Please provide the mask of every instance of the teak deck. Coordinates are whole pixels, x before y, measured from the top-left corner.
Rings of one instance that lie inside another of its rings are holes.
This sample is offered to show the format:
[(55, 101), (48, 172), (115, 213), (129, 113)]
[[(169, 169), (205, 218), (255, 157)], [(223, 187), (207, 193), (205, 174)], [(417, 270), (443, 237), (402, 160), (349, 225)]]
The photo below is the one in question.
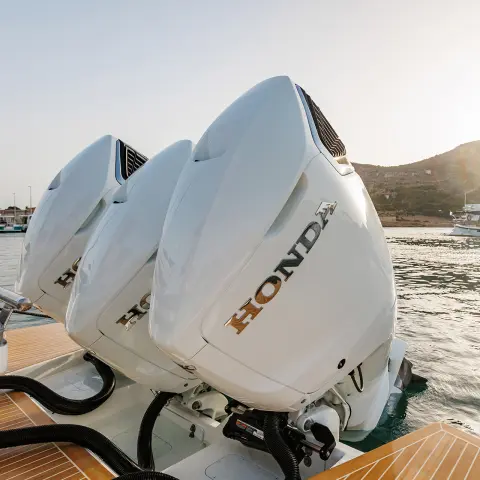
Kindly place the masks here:
[(313, 477), (312, 480), (429, 480), (480, 480), (480, 438), (442, 423), (435, 423), (398, 439), (330, 470)]
[(80, 347), (72, 340), (68, 336), (63, 325), (59, 323), (54, 323), (45, 325), (9, 330), (4, 334), (8, 343), (8, 371), (13, 372), (29, 366), (44, 362), (80, 349)]
[[(83, 448), (69, 444), (49, 444), (32, 445), (0, 449), (0, 480), (109, 480), (115, 477), (88, 452)], [(31, 426), (53, 424), (53, 420), (49, 417), (25, 394), (17, 392), (0, 395), (0, 430), (6, 430)]]
[[(115, 477), (85, 449), (71, 444), (56, 444), (50, 443), (4, 449), (0, 449), (0, 480), (108, 480)], [(9, 349), (8, 367), (10, 373), (81, 349), (78, 345), (69, 338), (62, 324), (55, 323), (40, 326), (11, 330), (6, 332)], [(31, 426), (56, 423), (45, 413), (25, 394), (18, 392), (13, 392), (6, 394), (0, 394), (0, 431)]]

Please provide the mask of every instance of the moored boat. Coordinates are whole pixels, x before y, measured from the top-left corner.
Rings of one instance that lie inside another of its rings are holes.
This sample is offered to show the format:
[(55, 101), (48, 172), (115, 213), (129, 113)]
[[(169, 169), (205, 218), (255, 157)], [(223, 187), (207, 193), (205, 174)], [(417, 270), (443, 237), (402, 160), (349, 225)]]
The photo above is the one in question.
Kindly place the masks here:
[(449, 235), (454, 236), (459, 236), (480, 237), (480, 224), (479, 226), (469, 225), (455, 224), (453, 229), (450, 233)]
[(25, 225), (17, 224), (3, 224), (1, 225), (0, 226), (0, 233), (19, 233), (24, 232), (26, 231), (26, 227)]
[(452, 236), (464, 236), (475, 237), (480, 236), (480, 204), (465, 204), (461, 211), (451, 215), (454, 222), (454, 229), (448, 234)]

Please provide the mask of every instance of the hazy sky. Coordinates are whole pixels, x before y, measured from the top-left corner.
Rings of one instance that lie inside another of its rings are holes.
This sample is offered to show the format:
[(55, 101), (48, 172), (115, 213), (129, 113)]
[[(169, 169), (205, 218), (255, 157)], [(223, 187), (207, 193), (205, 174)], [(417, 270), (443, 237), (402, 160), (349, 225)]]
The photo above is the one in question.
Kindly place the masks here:
[(322, 109), (344, 141), (351, 161), (389, 165), (415, 161), (480, 137), (480, 3), (473, 0), (243, 0), (150, 0), (120, 1), (94, 0), (22, 1), (0, 0), (0, 208), (9, 205), (15, 191), (19, 207), (28, 204), (28, 185), (32, 185), (35, 205), (51, 179), (70, 158), (101, 135), (113, 133), (149, 157), (181, 137), (197, 141), (214, 118), (243, 92), (261, 80), (279, 74), (287, 74), (304, 87)]

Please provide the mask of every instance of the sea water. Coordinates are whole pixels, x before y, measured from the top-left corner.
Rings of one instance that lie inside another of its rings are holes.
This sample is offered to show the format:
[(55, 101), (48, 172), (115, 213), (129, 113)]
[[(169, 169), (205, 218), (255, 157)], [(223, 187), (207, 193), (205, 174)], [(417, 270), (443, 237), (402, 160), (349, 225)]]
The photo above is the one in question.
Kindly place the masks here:
[(385, 412), (383, 425), (379, 426), (362, 444), (355, 446), (365, 451), (434, 422), (443, 421), (480, 435), (480, 238), (452, 237), (447, 235), (451, 229), (387, 228), (385, 232), (394, 265), (398, 299), (398, 315), (396, 335), (408, 343), (406, 356), (413, 364), (413, 371), (428, 379), (426, 389), (410, 387), (395, 408)]

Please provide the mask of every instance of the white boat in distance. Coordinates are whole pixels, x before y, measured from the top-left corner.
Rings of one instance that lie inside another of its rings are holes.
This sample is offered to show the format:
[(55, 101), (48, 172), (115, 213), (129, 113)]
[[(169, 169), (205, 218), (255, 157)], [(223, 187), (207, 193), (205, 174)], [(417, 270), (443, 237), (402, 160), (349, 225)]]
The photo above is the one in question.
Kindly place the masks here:
[(461, 212), (459, 212), (457, 217), (454, 213), (452, 216), (454, 221), (454, 227), (449, 235), (454, 236), (461, 236), (480, 237), (480, 204), (465, 204)]

